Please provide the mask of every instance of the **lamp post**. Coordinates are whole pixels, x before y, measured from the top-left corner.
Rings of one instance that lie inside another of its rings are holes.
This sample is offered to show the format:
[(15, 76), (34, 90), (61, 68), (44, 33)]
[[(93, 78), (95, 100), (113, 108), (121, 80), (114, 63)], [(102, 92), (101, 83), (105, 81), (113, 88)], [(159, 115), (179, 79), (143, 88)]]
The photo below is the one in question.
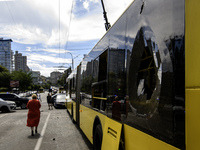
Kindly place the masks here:
[(69, 53), (70, 53), (70, 54), (72, 58), (72, 70), (74, 70), (74, 59), (78, 57), (80, 54), (75, 57), (74, 58), (71, 52), (67, 52)]
[(74, 70), (74, 61), (73, 58), (74, 60), (72, 53), (71, 52), (67, 52), (71, 55), (72, 59), (72, 70)]

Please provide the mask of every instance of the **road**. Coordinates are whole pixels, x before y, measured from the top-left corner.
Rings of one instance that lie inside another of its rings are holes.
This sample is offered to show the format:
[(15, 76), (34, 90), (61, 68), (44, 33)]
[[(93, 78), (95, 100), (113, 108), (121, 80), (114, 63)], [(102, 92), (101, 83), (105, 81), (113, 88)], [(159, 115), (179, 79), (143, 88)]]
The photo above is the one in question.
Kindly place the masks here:
[(26, 126), (27, 114), (28, 110), (26, 109), (17, 108), (16, 110), (8, 113), (0, 113), (0, 149), (3, 150), (61, 150), (65, 150), (63, 149), (72, 150), (91, 150), (92, 146), (86, 138), (82, 133), (72, 121), (70, 117), (66, 111), (66, 109), (57, 109), (49, 110), (46, 100), (47, 93), (42, 93), (41, 96), (42, 100), (41, 105), (42, 105), (40, 110), (41, 112), (40, 122), (38, 128), (38, 133), (31, 137), (31, 129)]

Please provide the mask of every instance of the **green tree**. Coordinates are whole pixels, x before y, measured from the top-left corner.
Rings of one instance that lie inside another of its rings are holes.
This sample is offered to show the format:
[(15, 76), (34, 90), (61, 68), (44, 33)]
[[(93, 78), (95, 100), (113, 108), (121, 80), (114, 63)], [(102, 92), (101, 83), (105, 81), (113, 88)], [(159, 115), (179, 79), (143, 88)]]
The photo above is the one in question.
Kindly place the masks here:
[(11, 76), (7, 68), (4, 67), (0, 65), (0, 91), (6, 91), (10, 90), (10, 82)]
[(38, 91), (40, 91), (38, 90), (42, 87), (39, 85), (32, 85), (32, 89)]
[(31, 86), (32, 82), (32, 78), (31, 73), (27, 73), (22, 71), (13, 71), (11, 74), (11, 80), (18, 80), (19, 82), (19, 90), (22, 91), (28, 90), (29, 86)]
[(49, 89), (51, 87), (51, 83), (52, 82), (48, 81), (47, 82), (44, 86), (45, 89)]
[(9, 72), (8, 69), (0, 65), (0, 72)]
[(61, 86), (64, 86), (66, 83), (66, 78), (70, 75), (71, 71), (71, 67), (66, 70), (65, 71), (61, 78), (61, 79), (58, 80), (57, 84)]
[(10, 90), (10, 82), (11, 76), (9, 72), (0, 72), (0, 87), (2, 90), (3, 88), (5, 92), (6, 91)]

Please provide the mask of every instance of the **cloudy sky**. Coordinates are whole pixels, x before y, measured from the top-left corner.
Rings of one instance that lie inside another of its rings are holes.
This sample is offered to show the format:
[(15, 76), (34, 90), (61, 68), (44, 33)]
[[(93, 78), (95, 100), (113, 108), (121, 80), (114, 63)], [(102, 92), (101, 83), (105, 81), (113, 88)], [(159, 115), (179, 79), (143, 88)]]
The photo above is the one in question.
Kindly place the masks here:
[[(12, 51), (19, 51), (23, 56), (27, 56), (28, 66), (34, 71), (40, 71), (41, 75), (50, 76), (50, 72), (54, 71), (58, 71), (62, 72), (61, 68), (55, 68), (61, 66), (68, 67), (72, 65), (72, 56), (74, 60), (74, 68), (82, 61), (83, 55), (88, 53), (98, 41), (106, 32), (104, 24), (103, 11), (101, 3), (101, 0), (0, 0), (0, 38), (8, 39), (12, 39)], [(114, 23), (129, 5), (134, 0), (104, 0), (104, 4), (107, 14), (108, 20), (112, 26)]]

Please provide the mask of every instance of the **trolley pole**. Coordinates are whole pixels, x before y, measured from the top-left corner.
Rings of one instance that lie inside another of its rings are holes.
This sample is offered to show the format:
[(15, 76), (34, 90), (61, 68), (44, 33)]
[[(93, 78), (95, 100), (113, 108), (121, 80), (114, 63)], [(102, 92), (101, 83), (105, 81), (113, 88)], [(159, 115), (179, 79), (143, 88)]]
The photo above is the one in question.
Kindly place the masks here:
[(103, 0), (101, 0), (102, 5), (103, 9), (103, 15), (106, 22), (105, 25), (106, 31), (111, 27), (110, 23), (109, 23), (107, 18), (107, 14), (105, 10)]

